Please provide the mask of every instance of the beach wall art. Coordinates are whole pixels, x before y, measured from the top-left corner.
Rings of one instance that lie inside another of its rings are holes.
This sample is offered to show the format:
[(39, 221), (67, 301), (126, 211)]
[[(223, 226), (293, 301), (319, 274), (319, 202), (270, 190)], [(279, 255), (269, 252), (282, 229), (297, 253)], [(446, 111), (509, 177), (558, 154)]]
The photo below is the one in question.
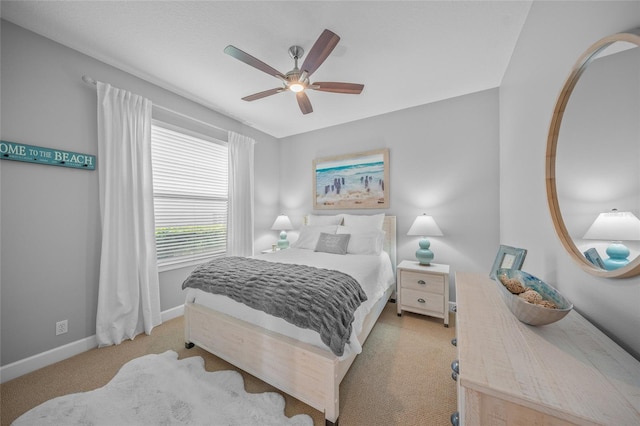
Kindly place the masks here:
[(314, 209), (364, 209), (373, 208), (380, 209), (389, 207), (389, 149), (384, 149), (317, 159), (313, 161), (313, 173)]

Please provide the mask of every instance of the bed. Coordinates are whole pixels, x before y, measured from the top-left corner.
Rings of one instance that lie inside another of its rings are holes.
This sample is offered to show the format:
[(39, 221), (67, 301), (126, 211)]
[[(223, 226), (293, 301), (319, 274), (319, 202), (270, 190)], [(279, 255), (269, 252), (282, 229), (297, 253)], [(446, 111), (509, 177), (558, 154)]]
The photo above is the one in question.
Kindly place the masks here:
[[(196, 345), (219, 357), (324, 413), (326, 425), (337, 425), (339, 416), (339, 386), (362, 347), (387, 302), (395, 290), (396, 240), (396, 225), (395, 216), (384, 216), (382, 227), (384, 234), (381, 258), (388, 262), (391, 275), (383, 286), (375, 285), (378, 290), (356, 309), (351, 338), (340, 355), (323, 343), (318, 334), (309, 330), (303, 330), (262, 312), (258, 312), (220, 295), (212, 295), (197, 289), (187, 289), (185, 308), (185, 346), (189, 348)], [(294, 248), (252, 257), (257, 259), (283, 263), (310, 262), (295, 245)], [(321, 259), (319, 268), (331, 263), (341, 268), (352, 259), (359, 259), (358, 255), (317, 253)], [(385, 274), (362, 275), (357, 271), (350, 270), (359, 280), (374, 281)], [(369, 297), (368, 283), (362, 283), (365, 291)]]

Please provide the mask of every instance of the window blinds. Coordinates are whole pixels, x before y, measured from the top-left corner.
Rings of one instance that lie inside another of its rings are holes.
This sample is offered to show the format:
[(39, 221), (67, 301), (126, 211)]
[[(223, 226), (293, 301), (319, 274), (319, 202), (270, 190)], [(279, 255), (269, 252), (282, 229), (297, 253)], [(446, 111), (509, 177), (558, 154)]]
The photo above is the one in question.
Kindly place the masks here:
[(187, 263), (225, 254), (226, 250), (228, 197), (228, 150), (225, 142), (197, 136), (193, 133), (154, 121), (152, 128), (152, 154), (155, 222), (158, 266), (163, 266)]

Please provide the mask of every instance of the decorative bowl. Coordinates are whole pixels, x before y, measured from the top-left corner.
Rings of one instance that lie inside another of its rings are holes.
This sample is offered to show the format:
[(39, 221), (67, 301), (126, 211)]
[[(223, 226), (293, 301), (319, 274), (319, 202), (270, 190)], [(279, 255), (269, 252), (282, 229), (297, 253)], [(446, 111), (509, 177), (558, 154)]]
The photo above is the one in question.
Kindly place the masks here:
[[(503, 269), (498, 269), (495, 280), (504, 301), (510, 310), (520, 321), (533, 326), (546, 325), (558, 321), (568, 314), (573, 309), (573, 304), (563, 296), (554, 288), (536, 277), (521, 270)], [(538, 304), (530, 303), (508, 290), (499, 278), (506, 276), (507, 279), (516, 279), (525, 287), (533, 289), (541, 295), (543, 299), (554, 303), (557, 308), (549, 308)]]

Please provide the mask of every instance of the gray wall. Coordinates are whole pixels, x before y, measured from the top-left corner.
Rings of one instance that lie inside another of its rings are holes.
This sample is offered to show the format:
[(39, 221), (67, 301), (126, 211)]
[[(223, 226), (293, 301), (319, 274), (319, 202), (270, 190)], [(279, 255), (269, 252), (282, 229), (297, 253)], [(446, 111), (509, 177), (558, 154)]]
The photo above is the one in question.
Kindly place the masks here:
[[(98, 193), (98, 172), (0, 160), (1, 226), (1, 363), (5, 365), (95, 334), (100, 243), (100, 223)], [(223, 128), (245, 134), (256, 139), (256, 157), (265, 160), (256, 162), (256, 194), (256, 211), (267, 212), (257, 217), (258, 238), (264, 233), (277, 213), (278, 181), (271, 168), (277, 161), (277, 140), (124, 72), (5, 21), (1, 21), (1, 138), (4, 140), (97, 155), (97, 121), (95, 89), (80, 81), (83, 74), (144, 96), (161, 105)], [(180, 286), (189, 269), (161, 272), (161, 309), (166, 310), (182, 304), (184, 300)], [(55, 337), (55, 322), (69, 319), (69, 333)]]
[(528, 248), (529, 252), (523, 269), (545, 280), (556, 287), (573, 302), (577, 310), (633, 354), (640, 359), (640, 277), (621, 280), (595, 278), (583, 271), (566, 253), (554, 231), (547, 204), (544, 169), (546, 141), (552, 114), (557, 97), (572, 67), (582, 53), (592, 44), (604, 36), (640, 26), (640, 2), (534, 2), (522, 32), (500, 90), (500, 234), (502, 243)]
[[(314, 213), (327, 214), (338, 212), (358, 214), (384, 213), (397, 216), (398, 262), (404, 259), (414, 260), (419, 238), (406, 235), (415, 217), (423, 213), (432, 214), (445, 236), (431, 238), (431, 249), (435, 254), (434, 262), (450, 264), (453, 271), (482, 271), (488, 274), (498, 249), (499, 221), (499, 181), (498, 88), (477, 93), (286, 138), (281, 141), (280, 195), (282, 211), (290, 216), (295, 228), (299, 227), (305, 214), (313, 211), (312, 194), (312, 161), (316, 158), (353, 153), (382, 148), (390, 148), (390, 208), (385, 210), (323, 210)], [(453, 284), (450, 289), (451, 300), (456, 300)]]

